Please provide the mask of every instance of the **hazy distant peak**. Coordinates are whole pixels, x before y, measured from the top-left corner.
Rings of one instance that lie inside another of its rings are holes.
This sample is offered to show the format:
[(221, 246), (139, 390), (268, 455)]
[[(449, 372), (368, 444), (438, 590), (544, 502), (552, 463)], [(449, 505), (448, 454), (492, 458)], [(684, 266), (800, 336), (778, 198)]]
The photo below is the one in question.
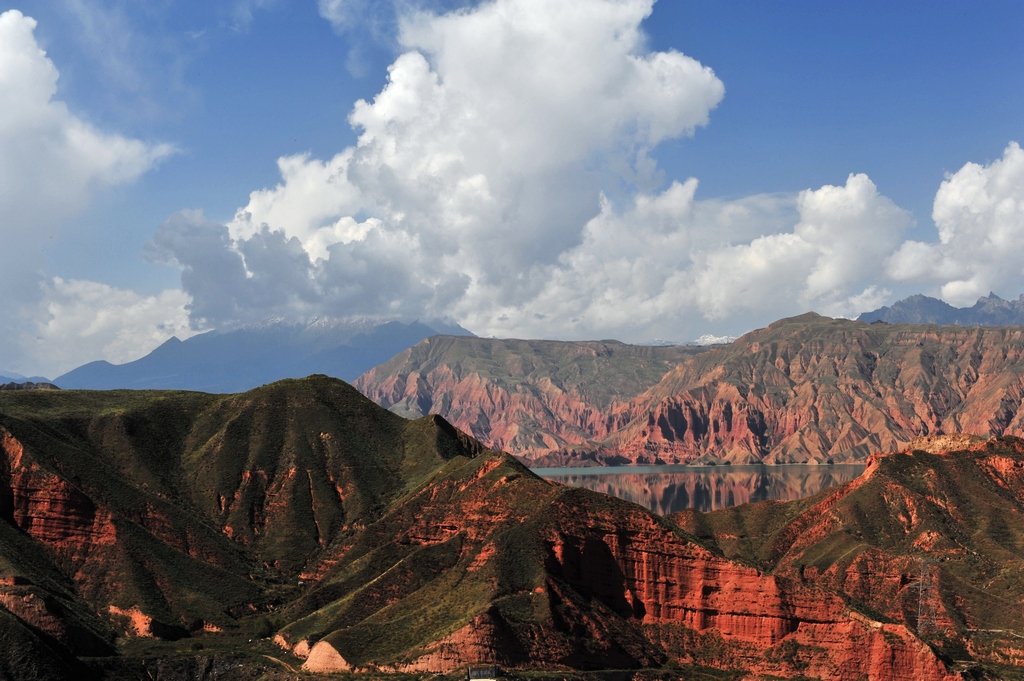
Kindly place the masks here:
[(107, 389), (114, 388), (148, 388), (201, 390), (211, 392), (236, 392), (284, 378), (298, 378), (315, 373), (327, 374), (350, 380), (428, 337), (440, 334), (472, 336), (467, 330), (451, 322), (434, 320), (422, 321), (375, 317), (336, 317), (319, 316), (304, 320), (290, 320), (279, 317), (270, 317), (260, 322), (233, 325), (193, 336), (184, 342), (173, 337), (147, 355), (132, 362), (116, 366), (104, 361), (88, 363), (54, 380), (63, 388)]
[(1016, 300), (1004, 300), (991, 291), (988, 296), (980, 297), (972, 307), (956, 308), (941, 300), (920, 294), (914, 295), (882, 308), (860, 315), (859, 321), (869, 322), (882, 321), (890, 323), (934, 324), (947, 325), (976, 326), (1009, 326), (1024, 325), (1024, 294)]

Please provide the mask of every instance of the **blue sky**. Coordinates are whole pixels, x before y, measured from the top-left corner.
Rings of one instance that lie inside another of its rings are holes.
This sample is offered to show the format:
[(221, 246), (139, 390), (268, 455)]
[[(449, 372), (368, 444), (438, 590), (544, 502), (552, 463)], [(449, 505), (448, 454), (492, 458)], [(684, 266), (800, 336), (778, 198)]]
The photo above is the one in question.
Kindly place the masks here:
[[(36, 21), (32, 37), (60, 77), (45, 106), (66, 105), (67, 114), (109, 143), (114, 137), (140, 144), (105, 166), (93, 158), (66, 197), (7, 189), (8, 270), (6, 314), (17, 320), (0, 340), (0, 369), (54, 374), (94, 358), (126, 362), (168, 337), (272, 315), (305, 319), (315, 314), (450, 318), (483, 335), (689, 339), (704, 333), (739, 333), (785, 315), (812, 310), (847, 316), (919, 291), (965, 305), (990, 288), (1009, 298), (1024, 292), (1017, 256), (1024, 254), (1020, 162), (1010, 143), (1024, 137), (1024, 50), (1018, 38), (1024, 6), (1014, 2), (858, 3), (669, 1), (594, 0), (565, 4), (591, 10), (576, 18), (558, 2), (373, 3), (356, 0), (229, 0), (207, 3), (59, 0), (0, 4)], [(357, 100), (370, 102), (389, 86), (389, 67), (409, 52), (422, 55), (426, 71), (408, 59), (395, 71), (417, 87), (436, 78), (441, 85), (396, 127), (383, 104), (361, 120), (381, 128), (365, 147), (348, 119)], [(349, 178), (341, 188), (313, 171), (333, 159)], [(434, 104), (442, 117), (469, 116), (471, 131), (422, 118)], [(27, 123), (8, 126), (9, 141), (43, 134)], [(501, 49), (473, 39), (476, 30), (508, 38)], [(296, 176), (283, 181), (277, 160), (295, 157)], [(605, 51), (597, 38), (640, 32)], [(944, 243), (932, 218), (933, 204), (943, 209)], [(691, 72), (682, 54), (714, 72)], [(0, 95), (21, 101), (26, 95), (10, 87)], [(388, 156), (389, 144), (412, 154)], [(40, 159), (40, 178), (52, 174)]]

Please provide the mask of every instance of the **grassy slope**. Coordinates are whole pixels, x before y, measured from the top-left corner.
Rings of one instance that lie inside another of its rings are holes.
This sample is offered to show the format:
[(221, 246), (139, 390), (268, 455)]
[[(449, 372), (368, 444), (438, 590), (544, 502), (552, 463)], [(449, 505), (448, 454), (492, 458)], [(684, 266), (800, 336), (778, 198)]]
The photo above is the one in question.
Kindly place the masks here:
[(182, 484), (180, 465), (181, 445), (193, 418), (216, 399), (199, 393), (139, 393), (128, 390), (103, 393), (52, 392), (0, 397), (0, 423), (24, 445), (26, 452), (45, 474), (56, 475), (94, 507), (110, 511), (117, 534), (116, 543), (93, 546), (88, 551), (58, 550), (57, 563), (65, 573), (76, 574), (82, 595), (93, 604), (113, 604), (125, 608), (140, 606), (145, 612), (166, 623), (185, 624), (196, 618), (223, 623), (226, 608), (260, 599), (260, 588), (247, 577), (262, 570), (194, 507), (189, 490)]
[[(790, 502), (761, 502), (710, 513), (686, 512), (673, 517), (681, 526), (714, 543), (726, 555), (796, 579), (813, 573), (823, 577), (806, 577), (861, 596), (873, 610), (916, 625), (917, 591), (906, 586), (918, 578), (921, 558), (937, 559), (940, 609), (957, 632), (972, 628), (1024, 631), (1024, 547), (1024, 440), (1006, 438), (990, 441), (982, 450), (935, 454), (919, 451), (882, 457), (872, 475), (841, 488), (825, 491), (811, 498)], [(868, 590), (856, 582), (876, 576), (903, 574), (898, 595), (878, 586)]]
[[(294, 584), (298, 571), (343, 552), (345, 561), (322, 583), (289, 610), (297, 618), (325, 593), (352, 590), (347, 611), (366, 612), (368, 597), (355, 586), (362, 579), (374, 579), (396, 562), (405, 565), (402, 587), (429, 582), (460, 556), (461, 538), (396, 557), (372, 544), (381, 519), (389, 514), (408, 518), (416, 499), (432, 499), (438, 485), (474, 476), (481, 460), (493, 461), (497, 454), (477, 458), (484, 448), (435, 416), (409, 422), (374, 405), (344, 383), (320, 376), (300, 381), (285, 381), (237, 396), (134, 391), (26, 393), (0, 396), (0, 424), (17, 438), (42, 477), (60, 479), (96, 509), (110, 511), (117, 533), (116, 543), (77, 550), (44, 547), (5, 523), (0, 524), (0, 572), (49, 589), (80, 611), (79, 616), (109, 639), (109, 629), (91, 613), (112, 603), (125, 608), (136, 606), (165, 623), (183, 626), (197, 618), (229, 627), (242, 605), (286, 603), (299, 593)], [(485, 607), (492, 595), (466, 583), (455, 601), (443, 597), (456, 586), (440, 581), (407, 602), (404, 622), (417, 621), (413, 628), (386, 627), (392, 637), (424, 643), (464, 618), (467, 603)], [(534, 476), (502, 454), (501, 470), (511, 467), (514, 476)], [(393, 651), (402, 645), (392, 642), (380, 650)]]

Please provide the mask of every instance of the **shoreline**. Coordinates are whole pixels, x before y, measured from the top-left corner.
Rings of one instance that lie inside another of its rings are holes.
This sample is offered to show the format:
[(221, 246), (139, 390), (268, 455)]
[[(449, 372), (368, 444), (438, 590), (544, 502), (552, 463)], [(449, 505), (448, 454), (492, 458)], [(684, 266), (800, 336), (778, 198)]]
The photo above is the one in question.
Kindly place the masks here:
[(663, 464), (620, 466), (547, 467), (530, 468), (531, 472), (543, 478), (577, 475), (607, 475), (692, 473), (735, 472), (754, 472), (766, 469), (779, 469), (803, 467), (808, 469), (823, 470), (839, 468), (847, 469), (854, 467), (866, 468), (867, 462), (850, 462), (846, 463), (788, 463), (722, 464)]

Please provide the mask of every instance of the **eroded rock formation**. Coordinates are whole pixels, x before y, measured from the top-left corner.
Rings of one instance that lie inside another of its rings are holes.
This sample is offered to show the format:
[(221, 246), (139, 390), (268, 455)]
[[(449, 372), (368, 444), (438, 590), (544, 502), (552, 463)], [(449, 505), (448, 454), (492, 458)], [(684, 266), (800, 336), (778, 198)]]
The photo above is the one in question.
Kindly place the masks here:
[[(976, 656), (994, 661), (1016, 660), (1023, 651), (1016, 633), (1024, 627), (1024, 591), (1014, 576), (1024, 569), (1024, 532), (1020, 520), (1024, 515), (1024, 440), (1013, 438), (980, 438), (957, 435), (920, 438), (905, 451), (871, 457), (865, 474), (853, 482), (805, 500), (782, 503), (770, 502), (707, 514), (691, 511), (672, 516), (681, 526), (699, 536), (728, 557), (743, 559), (793, 583), (827, 589), (924, 635), (937, 648), (951, 652), (973, 649)], [(979, 635), (991, 639), (979, 646)]]
[[(678, 463), (828, 462), (864, 461), (870, 453), (895, 451), (921, 435), (966, 432), (982, 435), (1024, 434), (1024, 331), (1019, 327), (976, 327), (870, 324), (808, 315), (781, 321), (746, 335), (730, 345), (660, 359), (671, 364), (656, 380), (649, 377), (656, 363), (634, 372), (635, 357), (621, 347), (605, 357), (585, 353), (592, 343), (525, 345), (519, 341), (447, 338), (426, 341), (361, 377), (355, 385), (379, 404), (400, 412), (438, 413), (490, 446), (506, 450), (533, 466)], [(584, 380), (569, 381), (546, 370), (519, 370), (524, 361), (531, 367), (553, 365), (570, 355)]]
[[(383, 410), (340, 381), (314, 376), (230, 397), (185, 393), (11, 393), (0, 396), (0, 633), (27, 655), (50, 649), (56, 665), (69, 665), (98, 640), (110, 654), (113, 634), (171, 640), (204, 630), (248, 631), (259, 616), (280, 645), (305, 658), (306, 671), (450, 672), (468, 664), (493, 663), (514, 668), (659, 669), (679, 663), (794, 677), (945, 680), (957, 678), (905, 624), (843, 600), (851, 582), (808, 571), (813, 565), (777, 559), (769, 567), (731, 555), (717, 532), (702, 538), (639, 506), (594, 492), (545, 482), (508, 454), (487, 450), (436, 415), (409, 422)], [(1012, 451), (986, 460), (986, 476), (1016, 490), (1023, 480)], [(774, 546), (802, 546), (819, 527), (809, 520), (790, 527)], [(868, 576), (858, 594), (884, 593), (890, 583)], [(818, 502), (818, 519), (841, 507)]]

